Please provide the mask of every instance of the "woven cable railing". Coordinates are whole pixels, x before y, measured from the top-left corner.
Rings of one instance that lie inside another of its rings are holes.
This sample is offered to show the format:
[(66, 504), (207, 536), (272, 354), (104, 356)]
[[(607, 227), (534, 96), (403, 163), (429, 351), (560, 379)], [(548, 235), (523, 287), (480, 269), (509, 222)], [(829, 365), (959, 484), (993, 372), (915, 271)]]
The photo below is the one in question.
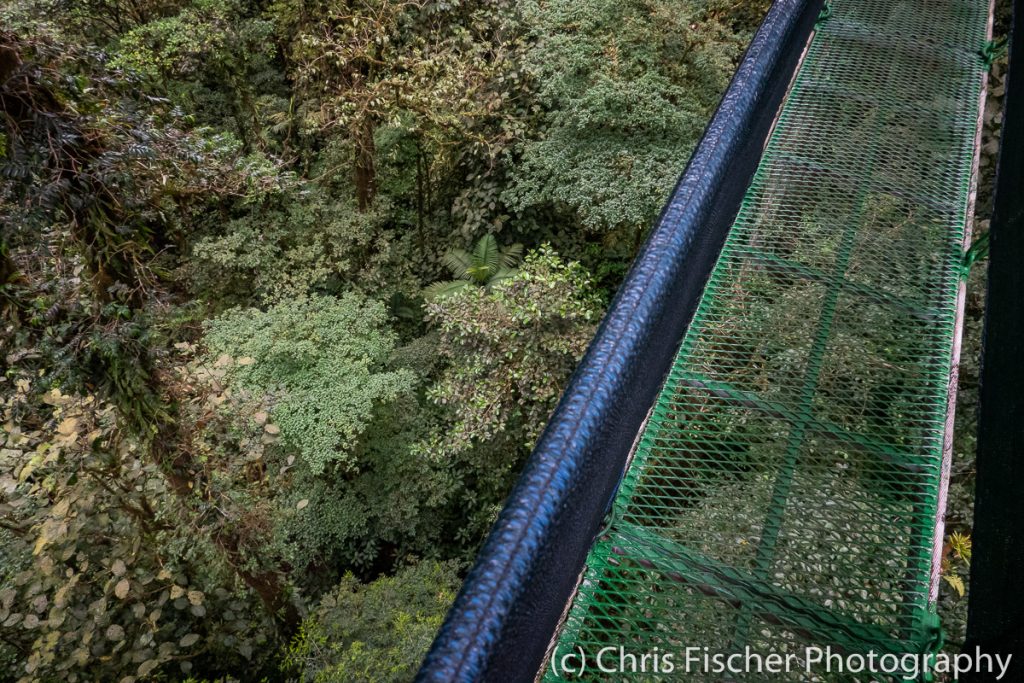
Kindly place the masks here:
[(719, 652), (799, 653), (806, 644), (829, 645), (847, 652), (923, 652), (937, 645), (934, 605), (949, 450), (950, 382), (955, 379), (965, 242), (968, 238), (979, 125), (987, 64), (980, 52), (990, 35), (990, 7), (982, 0), (834, 0), (816, 29), (745, 198), (633, 455), (606, 524), (593, 546), (555, 647), (593, 655), (607, 645), (642, 654), (697, 644)]

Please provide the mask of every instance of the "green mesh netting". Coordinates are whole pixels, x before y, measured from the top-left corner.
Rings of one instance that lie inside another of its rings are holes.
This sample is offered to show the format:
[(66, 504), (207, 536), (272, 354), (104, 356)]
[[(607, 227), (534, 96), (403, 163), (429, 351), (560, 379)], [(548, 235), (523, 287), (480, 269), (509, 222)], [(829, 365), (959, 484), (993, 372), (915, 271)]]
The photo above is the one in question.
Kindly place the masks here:
[(558, 650), (593, 653), (610, 644), (638, 653), (700, 645), (719, 651), (801, 652), (808, 643), (854, 651), (921, 652), (935, 636), (929, 601), (953, 340), (983, 77), (989, 6), (982, 0), (834, 0), (830, 17), (819, 24), (750, 188), (621, 485), (607, 526), (595, 543), (557, 642)]

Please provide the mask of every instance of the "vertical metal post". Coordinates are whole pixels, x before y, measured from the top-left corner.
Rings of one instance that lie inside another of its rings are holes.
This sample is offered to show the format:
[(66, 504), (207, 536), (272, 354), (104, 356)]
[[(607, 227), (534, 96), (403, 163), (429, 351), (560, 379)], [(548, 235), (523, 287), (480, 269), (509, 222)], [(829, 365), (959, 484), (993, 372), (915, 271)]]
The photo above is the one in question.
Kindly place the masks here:
[[(976, 493), (967, 637), (964, 652), (974, 653), (977, 647), (989, 654), (1014, 654), (1009, 673), (1002, 680), (1024, 680), (1024, 33), (1015, 29), (1012, 34), (1001, 145), (990, 234), (990, 257), (983, 347), (978, 434)], [(1014, 29), (1018, 28), (1024, 14), (1024, 0), (1014, 0)], [(976, 674), (962, 680), (971, 681), (993, 680), (992, 674)]]

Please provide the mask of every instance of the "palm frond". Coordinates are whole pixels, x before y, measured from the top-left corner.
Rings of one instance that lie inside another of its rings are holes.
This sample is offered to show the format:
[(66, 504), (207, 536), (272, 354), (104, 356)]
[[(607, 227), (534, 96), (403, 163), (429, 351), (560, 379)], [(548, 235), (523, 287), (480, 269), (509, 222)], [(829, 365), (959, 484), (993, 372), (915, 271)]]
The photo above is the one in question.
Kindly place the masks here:
[(424, 298), (429, 302), (436, 301), (463, 290), (471, 286), (471, 281), (463, 280), (442, 281), (434, 283), (426, 287), (423, 291)]
[(505, 247), (501, 251), (501, 262), (503, 267), (511, 269), (516, 268), (522, 260), (523, 244), (516, 243)]
[(495, 237), (491, 234), (485, 234), (477, 243), (474, 249), (473, 256), (475, 264), (478, 268), (482, 266), (486, 269), (488, 275), (479, 282), (486, 282), (494, 272), (495, 274), (501, 266), (501, 250)]
[(468, 253), (461, 249), (453, 249), (446, 253), (442, 258), (442, 263), (451, 273), (454, 279), (465, 280), (470, 269), (473, 265), (473, 257)]

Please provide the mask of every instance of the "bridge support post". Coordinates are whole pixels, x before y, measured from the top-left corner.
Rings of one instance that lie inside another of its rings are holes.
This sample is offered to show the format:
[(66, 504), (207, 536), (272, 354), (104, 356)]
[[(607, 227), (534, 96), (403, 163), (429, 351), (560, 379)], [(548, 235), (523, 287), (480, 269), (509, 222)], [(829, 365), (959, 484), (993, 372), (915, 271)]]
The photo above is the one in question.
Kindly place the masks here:
[[(1024, 0), (1015, 0), (1011, 51), (993, 215), (990, 230), (990, 255), (982, 362), (978, 432), (976, 495), (966, 652), (974, 652), (976, 648), (991, 654), (1014, 654), (1009, 671), (1003, 680), (1024, 680), (1024, 538), (1024, 300), (1024, 112), (1024, 31), (1019, 30), (1024, 19)], [(994, 679), (990, 674), (973, 674), (964, 681), (985, 681)]]

